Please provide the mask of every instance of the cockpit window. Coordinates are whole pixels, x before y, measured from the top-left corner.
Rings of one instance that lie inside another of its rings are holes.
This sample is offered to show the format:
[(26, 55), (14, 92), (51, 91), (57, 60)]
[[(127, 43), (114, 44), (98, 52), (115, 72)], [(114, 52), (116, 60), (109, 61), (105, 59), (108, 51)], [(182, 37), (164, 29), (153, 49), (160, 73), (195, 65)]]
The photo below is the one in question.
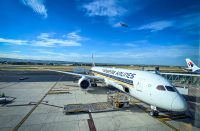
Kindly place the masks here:
[(156, 88), (159, 90), (165, 91), (166, 90), (164, 86), (162, 85), (158, 85)]
[(168, 91), (176, 92), (176, 91), (173, 87), (169, 86), (165, 86)]

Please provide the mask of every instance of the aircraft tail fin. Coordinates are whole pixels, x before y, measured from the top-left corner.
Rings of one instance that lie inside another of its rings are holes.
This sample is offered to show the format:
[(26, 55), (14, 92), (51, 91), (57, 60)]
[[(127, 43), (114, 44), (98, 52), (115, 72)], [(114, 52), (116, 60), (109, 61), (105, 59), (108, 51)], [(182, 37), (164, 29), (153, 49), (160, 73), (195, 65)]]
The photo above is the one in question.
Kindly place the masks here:
[(95, 67), (95, 64), (93, 54), (92, 55), (92, 67)]
[(194, 62), (188, 58), (187, 57), (186, 62), (189, 70), (190, 68), (193, 72), (199, 69), (200, 69), (200, 68), (195, 65), (197, 64), (194, 64)]

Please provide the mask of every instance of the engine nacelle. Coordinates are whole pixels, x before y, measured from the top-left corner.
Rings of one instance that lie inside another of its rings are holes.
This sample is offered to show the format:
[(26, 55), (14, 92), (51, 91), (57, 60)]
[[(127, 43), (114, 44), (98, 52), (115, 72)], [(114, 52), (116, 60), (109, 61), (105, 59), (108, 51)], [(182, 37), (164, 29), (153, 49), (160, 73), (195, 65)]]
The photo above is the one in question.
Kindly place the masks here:
[(87, 90), (90, 86), (91, 88), (91, 84), (90, 80), (89, 80), (85, 78), (80, 78), (82, 79), (79, 79), (78, 83), (79, 87), (80, 87), (84, 90)]

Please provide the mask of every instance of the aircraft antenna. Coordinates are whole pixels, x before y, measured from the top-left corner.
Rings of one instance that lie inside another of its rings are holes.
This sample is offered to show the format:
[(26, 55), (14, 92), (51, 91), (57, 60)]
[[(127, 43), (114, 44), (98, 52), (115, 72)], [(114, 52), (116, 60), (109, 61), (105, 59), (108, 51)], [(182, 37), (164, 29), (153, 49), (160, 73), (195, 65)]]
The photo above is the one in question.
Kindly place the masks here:
[(95, 67), (94, 59), (93, 54), (92, 52), (92, 66)]

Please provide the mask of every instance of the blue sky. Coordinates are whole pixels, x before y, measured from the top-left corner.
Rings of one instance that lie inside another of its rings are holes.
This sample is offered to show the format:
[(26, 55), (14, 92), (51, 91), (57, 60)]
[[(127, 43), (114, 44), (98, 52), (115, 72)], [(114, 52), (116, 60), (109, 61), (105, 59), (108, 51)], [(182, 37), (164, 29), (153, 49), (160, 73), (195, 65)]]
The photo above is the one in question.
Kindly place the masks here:
[[(92, 52), (94, 55), (95, 61), (101, 63), (147, 64), (164, 65), (186, 65), (184, 59), (188, 57), (198, 64), (199, 60), (200, 49), (199, 45), (200, 31), (200, 0), (118, 0), (32, 0), (0, 0), (0, 57), (48, 60), (56, 60), (90, 62)], [(128, 27), (120, 26), (119, 22), (128, 24)]]

